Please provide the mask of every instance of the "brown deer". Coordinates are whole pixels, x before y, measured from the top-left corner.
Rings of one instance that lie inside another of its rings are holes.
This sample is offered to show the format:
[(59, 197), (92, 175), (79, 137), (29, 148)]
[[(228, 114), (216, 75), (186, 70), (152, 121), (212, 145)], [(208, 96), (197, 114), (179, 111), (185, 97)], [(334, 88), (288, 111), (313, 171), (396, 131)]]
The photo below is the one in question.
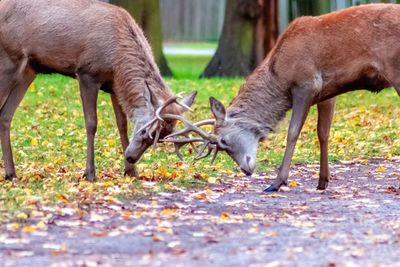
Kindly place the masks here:
[[(335, 96), (354, 90), (365, 89), (376, 93), (392, 85), (400, 95), (400, 5), (390, 4), (371, 4), (351, 8), (316, 17), (300, 17), (291, 24), (262, 64), (248, 78), (227, 110), (217, 99), (210, 98), (211, 109), (215, 118), (215, 129), (211, 135), (200, 128), (198, 124), (193, 125), (186, 121), (188, 127), (166, 138), (170, 138), (193, 131), (199, 133), (206, 145), (211, 145), (210, 149), (226, 151), (247, 175), (251, 175), (255, 167), (258, 142), (273, 130), (289, 109), (293, 109), (288, 132), (286, 151), (276, 179), (265, 191), (269, 192), (278, 190), (282, 185), (287, 184), (290, 165), (297, 140), (311, 105), (318, 104), (318, 135), (320, 146), (320, 171), (318, 189), (326, 189), (330, 177), (328, 165), (328, 140), (335, 104)], [(179, 138), (170, 142), (192, 142), (190, 139), (183, 140)]]
[[(96, 180), (94, 157), (94, 140), (97, 127), (96, 103), (99, 89), (110, 93), (125, 156), (125, 174), (136, 175), (135, 163), (146, 149), (160, 138), (172, 132), (176, 120), (166, 120), (141, 130), (156, 114), (159, 118), (163, 113), (181, 114), (193, 103), (196, 93), (189, 94), (180, 104), (164, 82), (153, 58), (151, 49), (141, 30), (129, 14), (124, 10), (112, 5), (93, 0), (1, 0), (0, 5), (0, 136), (5, 166), (5, 177), (10, 180), (16, 176), (10, 141), (10, 126), (13, 115), (29, 86), (38, 73), (59, 73), (78, 79), (83, 106), (87, 135), (87, 157), (85, 174), (88, 181)], [(129, 144), (127, 132), (127, 117), (135, 123), (132, 139)]]

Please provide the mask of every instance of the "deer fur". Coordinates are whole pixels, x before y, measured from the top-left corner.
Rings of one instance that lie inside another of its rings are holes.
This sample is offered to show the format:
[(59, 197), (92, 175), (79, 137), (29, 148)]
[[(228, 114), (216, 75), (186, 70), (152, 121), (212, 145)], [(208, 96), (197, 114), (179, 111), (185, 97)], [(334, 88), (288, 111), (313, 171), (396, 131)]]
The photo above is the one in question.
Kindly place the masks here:
[[(142, 31), (126, 11), (118, 7), (98, 1), (91, 0), (3, 0), (0, 3), (0, 135), (7, 180), (16, 177), (10, 142), (10, 125), (13, 115), (28, 87), (38, 73), (59, 73), (78, 79), (85, 117), (88, 142), (86, 169), (85, 174), (88, 180), (95, 180), (94, 149), (94, 138), (97, 127), (96, 102), (99, 88), (110, 93), (124, 152), (126, 149), (125, 172), (130, 175), (136, 175), (134, 164), (145, 150), (153, 142), (150, 137), (136, 131), (154, 116), (154, 110), (173, 95), (163, 80), (153, 58), (151, 49)], [(135, 123), (134, 134), (130, 143), (127, 134), (127, 117)], [(169, 113), (179, 114), (184, 111), (174, 103), (165, 110)], [(175, 121), (164, 122), (163, 136), (171, 132)], [(189, 106), (193, 101), (194, 95), (184, 100)]]
[(220, 139), (218, 146), (232, 156), (245, 173), (250, 174), (254, 171), (257, 143), (276, 127), (289, 109), (293, 110), (288, 132), (286, 151), (276, 179), (266, 191), (275, 191), (288, 180), (290, 164), (298, 137), (311, 105), (318, 104), (318, 135), (321, 151), (319, 189), (325, 189), (329, 181), (328, 154), (328, 140), (335, 102), (335, 96), (354, 90), (365, 89), (374, 92), (378, 92), (385, 88), (392, 86), (400, 94), (400, 5), (392, 4), (370, 4), (350, 8), (317, 17), (301, 17), (292, 22), (263, 63), (248, 78), (227, 110), (215, 99), (211, 98), (211, 107), (217, 122), (215, 131)]

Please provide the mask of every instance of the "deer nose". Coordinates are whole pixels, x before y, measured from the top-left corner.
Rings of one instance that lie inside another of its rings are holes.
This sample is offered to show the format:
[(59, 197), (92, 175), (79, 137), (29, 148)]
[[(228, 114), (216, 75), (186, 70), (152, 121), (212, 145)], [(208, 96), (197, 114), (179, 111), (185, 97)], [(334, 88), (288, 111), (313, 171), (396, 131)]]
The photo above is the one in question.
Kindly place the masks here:
[(251, 176), (252, 174), (252, 172), (250, 172), (247, 170), (243, 168), (241, 168), (241, 171), (247, 176)]
[(251, 176), (252, 172), (253, 173), (255, 166), (255, 162), (251, 156), (246, 155), (244, 158), (244, 164), (241, 165), (241, 169), (243, 173), (244, 173), (248, 176)]

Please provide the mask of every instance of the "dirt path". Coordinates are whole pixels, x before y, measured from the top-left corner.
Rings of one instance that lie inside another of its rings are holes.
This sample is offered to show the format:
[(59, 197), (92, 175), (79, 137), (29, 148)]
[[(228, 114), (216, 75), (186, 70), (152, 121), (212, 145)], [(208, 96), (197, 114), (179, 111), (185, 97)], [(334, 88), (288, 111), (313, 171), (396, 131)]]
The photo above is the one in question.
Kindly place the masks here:
[(25, 233), (2, 230), (0, 234), (0, 266), (191, 266), (382, 266), (400, 266), (400, 195), (392, 190), (391, 186), (398, 186), (400, 174), (398, 161), (371, 160), (367, 163), (336, 164), (331, 166), (334, 178), (326, 192), (314, 190), (317, 184), (317, 166), (294, 166), (291, 177), (292, 186), (277, 194), (264, 194), (260, 192), (266, 185), (265, 179), (272, 179), (274, 174), (249, 178), (239, 177), (230, 179), (206, 189), (160, 193), (152, 197), (121, 203), (115, 200), (106, 205), (91, 204), (77, 212), (67, 208), (60, 210), (46, 231), (31, 233)]

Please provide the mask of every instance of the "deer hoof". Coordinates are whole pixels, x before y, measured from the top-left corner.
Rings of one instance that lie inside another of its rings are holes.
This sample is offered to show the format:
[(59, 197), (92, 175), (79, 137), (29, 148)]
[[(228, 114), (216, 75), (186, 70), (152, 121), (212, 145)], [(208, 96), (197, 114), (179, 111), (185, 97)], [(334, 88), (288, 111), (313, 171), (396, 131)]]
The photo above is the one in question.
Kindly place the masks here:
[(15, 177), (16, 179), (16, 175), (14, 174), (6, 174), (5, 176), (5, 180), (12, 181)]
[(88, 172), (86, 170), (83, 176), (84, 179), (85, 177), (85, 180), (89, 182), (93, 182), (97, 181), (97, 179), (94, 173), (95, 172)]
[(317, 189), (320, 190), (324, 190), (328, 187), (329, 179), (330, 181), (329, 176), (329, 174), (327, 177), (323, 176), (325, 177), (320, 177), (318, 183)]
[(328, 188), (328, 183), (318, 183), (317, 189), (320, 190), (324, 190)]
[(128, 168), (130, 169), (125, 169), (124, 174), (124, 176), (133, 177), (138, 177), (138, 172), (137, 174), (136, 168)]
[(266, 193), (272, 192), (276, 192), (279, 190), (272, 185), (270, 185), (270, 186), (263, 191), (264, 192), (268, 192)]
[(319, 185), (317, 186), (317, 190), (326, 190), (328, 185), (329, 184), (324, 184), (326, 185)]

